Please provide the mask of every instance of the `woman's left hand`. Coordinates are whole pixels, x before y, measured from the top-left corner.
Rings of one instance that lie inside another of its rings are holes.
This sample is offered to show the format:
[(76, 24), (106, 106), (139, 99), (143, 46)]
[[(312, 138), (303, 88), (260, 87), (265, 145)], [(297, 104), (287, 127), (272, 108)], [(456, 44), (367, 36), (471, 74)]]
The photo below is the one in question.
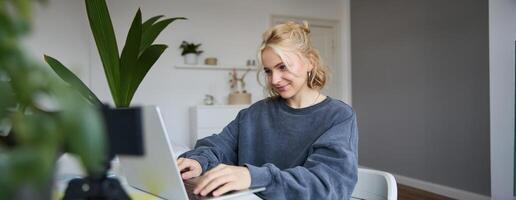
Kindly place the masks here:
[(200, 195), (205, 196), (211, 192), (213, 196), (219, 196), (229, 191), (247, 189), (251, 186), (251, 178), (250, 173), (247, 167), (235, 166), (220, 164), (212, 169), (208, 171), (198, 180), (197, 185), (193, 192)]

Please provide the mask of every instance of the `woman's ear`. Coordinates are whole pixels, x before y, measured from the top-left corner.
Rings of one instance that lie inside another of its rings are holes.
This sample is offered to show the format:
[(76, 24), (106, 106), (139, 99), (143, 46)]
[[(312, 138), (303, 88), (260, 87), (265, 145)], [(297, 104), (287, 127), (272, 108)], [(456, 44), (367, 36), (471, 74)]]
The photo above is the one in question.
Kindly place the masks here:
[(307, 67), (307, 71), (312, 71), (314, 69), (314, 65), (313, 60), (315, 60), (310, 57), (314, 55), (310, 54), (308, 56), (304, 57), (302, 58), (304, 58), (303, 61), (304, 62), (306, 67)]

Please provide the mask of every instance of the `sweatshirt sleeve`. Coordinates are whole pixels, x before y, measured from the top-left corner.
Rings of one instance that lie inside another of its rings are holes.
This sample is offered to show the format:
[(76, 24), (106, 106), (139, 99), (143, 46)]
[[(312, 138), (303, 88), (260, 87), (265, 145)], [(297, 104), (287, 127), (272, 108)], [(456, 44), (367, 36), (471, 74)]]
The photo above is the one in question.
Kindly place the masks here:
[(240, 111), (236, 118), (231, 122), (223, 129), (221, 133), (212, 135), (208, 137), (198, 140), (193, 150), (186, 152), (178, 157), (183, 157), (193, 159), (199, 162), (203, 169), (203, 173), (216, 166), (221, 163), (230, 164), (235, 164), (237, 160), (237, 153), (236, 153), (238, 138), (238, 125), (239, 119), (242, 114), (246, 109)]
[(267, 199), (349, 199), (357, 181), (357, 144), (358, 140), (355, 115), (354, 113), (343, 122), (335, 125), (329, 129), (313, 143), (306, 161), (302, 166), (281, 170), (273, 164), (268, 163), (261, 166), (254, 166), (246, 163), (251, 175), (251, 187), (266, 187), (266, 190), (261, 194)]

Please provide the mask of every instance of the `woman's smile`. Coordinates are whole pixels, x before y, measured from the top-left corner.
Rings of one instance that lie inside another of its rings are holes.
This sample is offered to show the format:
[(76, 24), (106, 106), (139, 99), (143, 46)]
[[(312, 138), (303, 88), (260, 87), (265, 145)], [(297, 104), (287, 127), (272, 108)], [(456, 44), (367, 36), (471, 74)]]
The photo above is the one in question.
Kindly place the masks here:
[(287, 91), (288, 88), (287, 88), (289, 84), (284, 84), (286, 85), (276, 86), (275, 87), (276, 91), (279, 92), (283, 92)]

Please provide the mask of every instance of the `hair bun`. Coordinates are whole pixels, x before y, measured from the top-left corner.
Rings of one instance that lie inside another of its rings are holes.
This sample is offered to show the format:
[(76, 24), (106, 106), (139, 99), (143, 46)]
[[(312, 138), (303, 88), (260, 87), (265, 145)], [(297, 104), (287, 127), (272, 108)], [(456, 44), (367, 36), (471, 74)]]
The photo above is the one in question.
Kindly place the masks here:
[(302, 24), (303, 23), (302, 29), (306, 32), (305, 33), (309, 34), (310, 33), (310, 29), (309, 24), (306, 20), (303, 20)]

